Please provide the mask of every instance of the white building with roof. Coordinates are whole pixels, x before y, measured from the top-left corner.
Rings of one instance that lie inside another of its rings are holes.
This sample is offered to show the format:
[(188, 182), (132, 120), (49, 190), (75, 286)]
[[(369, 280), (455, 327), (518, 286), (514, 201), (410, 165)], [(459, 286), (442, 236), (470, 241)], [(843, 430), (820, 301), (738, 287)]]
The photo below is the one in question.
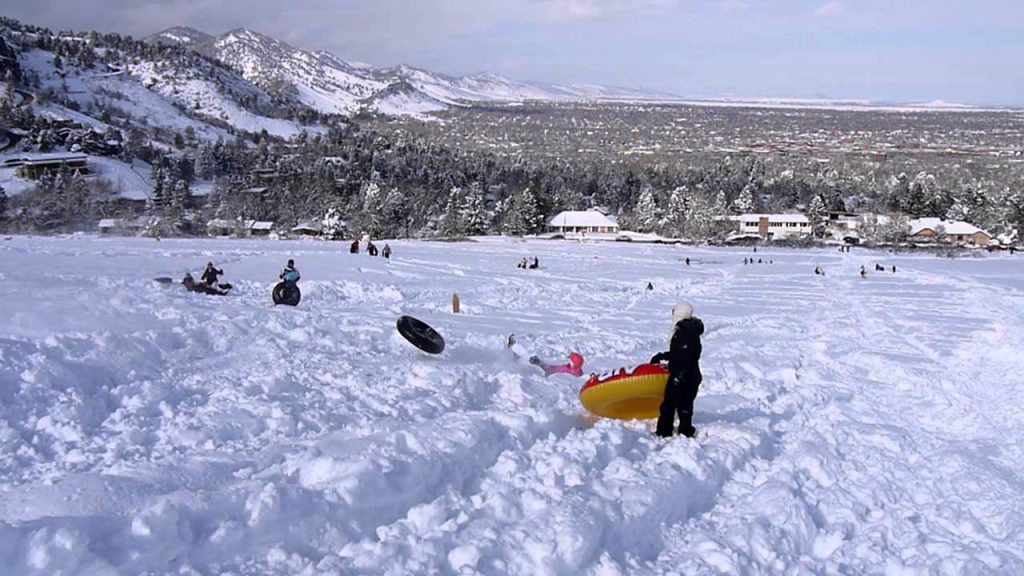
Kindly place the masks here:
[(913, 241), (935, 242), (942, 241), (957, 244), (974, 244), (980, 246), (987, 246), (992, 240), (992, 236), (987, 232), (967, 222), (954, 220), (948, 220), (933, 217), (909, 220), (908, 224), (910, 229), (907, 236)]
[(564, 211), (549, 219), (547, 223), (547, 232), (559, 234), (582, 234), (586, 233), (615, 234), (619, 232), (619, 225), (613, 218), (594, 210), (584, 211)]
[(271, 221), (261, 221), (249, 220), (245, 222), (245, 228), (247, 229), (250, 236), (269, 236), (274, 228), (275, 223)]
[(788, 214), (743, 214), (729, 218), (736, 223), (738, 232), (745, 235), (757, 235), (766, 239), (772, 239), (795, 238), (812, 234), (812, 226), (805, 214), (793, 213)]

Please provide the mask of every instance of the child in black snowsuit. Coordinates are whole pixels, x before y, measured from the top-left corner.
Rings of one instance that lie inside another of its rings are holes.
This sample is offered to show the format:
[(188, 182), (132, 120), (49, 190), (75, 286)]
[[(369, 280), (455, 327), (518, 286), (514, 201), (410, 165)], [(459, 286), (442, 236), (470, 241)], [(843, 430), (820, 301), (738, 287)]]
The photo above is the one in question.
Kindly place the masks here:
[(680, 420), (678, 432), (688, 437), (693, 437), (696, 431), (692, 424), (693, 406), (702, 378), (699, 363), (702, 347), (700, 338), (704, 331), (704, 325), (700, 319), (693, 316), (693, 307), (684, 301), (673, 308), (674, 329), (670, 341), (670, 349), (651, 358), (651, 364), (668, 361), (669, 377), (666, 386), (664, 399), (661, 405), (656, 432), (658, 436), (669, 437), (673, 435), (674, 420), (677, 413)]

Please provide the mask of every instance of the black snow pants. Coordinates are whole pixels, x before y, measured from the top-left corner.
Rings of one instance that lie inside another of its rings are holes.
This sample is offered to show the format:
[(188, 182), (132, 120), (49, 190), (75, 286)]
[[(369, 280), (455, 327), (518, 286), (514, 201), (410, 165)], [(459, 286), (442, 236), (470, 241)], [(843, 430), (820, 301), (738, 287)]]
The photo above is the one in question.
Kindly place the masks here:
[(670, 375), (666, 386), (664, 399), (660, 407), (660, 415), (657, 422), (656, 435), (664, 437), (669, 437), (673, 435), (674, 421), (677, 413), (680, 421), (678, 430), (680, 434), (691, 438), (695, 432), (692, 422), (694, 403), (702, 379), (699, 373), (690, 377), (684, 374)]

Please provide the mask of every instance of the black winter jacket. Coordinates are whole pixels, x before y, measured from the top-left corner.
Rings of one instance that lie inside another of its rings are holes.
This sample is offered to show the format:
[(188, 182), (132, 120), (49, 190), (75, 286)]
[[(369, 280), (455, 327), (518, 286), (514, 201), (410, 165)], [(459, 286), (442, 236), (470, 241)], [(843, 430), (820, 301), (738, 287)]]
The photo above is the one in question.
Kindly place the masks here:
[(217, 269), (213, 267), (207, 267), (202, 275), (201, 280), (205, 283), (211, 285), (215, 284), (218, 280), (218, 276), (223, 275), (223, 270)]
[(657, 363), (667, 360), (669, 364), (669, 371), (672, 378), (682, 377), (685, 382), (691, 385), (699, 385), (702, 379), (699, 363), (702, 350), (702, 346), (700, 338), (704, 331), (703, 322), (698, 318), (687, 318), (676, 324), (668, 351), (657, 354), (651, 359), (651, 363)]

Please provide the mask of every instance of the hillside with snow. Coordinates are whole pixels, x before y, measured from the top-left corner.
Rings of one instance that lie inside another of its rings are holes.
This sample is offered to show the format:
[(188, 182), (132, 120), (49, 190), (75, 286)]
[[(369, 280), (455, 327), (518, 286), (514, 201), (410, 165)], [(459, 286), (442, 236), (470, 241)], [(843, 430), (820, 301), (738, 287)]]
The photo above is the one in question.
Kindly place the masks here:
[[(760, 249), (761, 264), (743, 265), (748, 250), (502, 239), (460, 243), (392, 242), (392, 260), (347, 254), (338, 243), (15, 237), (0, 243), (0, 481), (0, 566), (10, 574), (591, 574), (1016, 574), (1024, 572), (1024, 422), (1023, 411), (1024, 274), (1010, 255), (955, 259), (861, 251)], [(543, 359), (558, 360), (574, 349), (585, 355), (587, 373), (640, 364), (667, 347), (671, 307), (684, 298), (706, 322), (695, 438), (656, 439), (652, 423), (599, 420), (583, 411), (577, 396), (583, 379), (552, 376), (514, 360), (505, 347), (509, 333)], [(235, 289), (227, 297), (203, 296), (149, 279), (198, 272), (208, 259), (223, 267)], [(448, 348), (438, 356), (423, 355), (396, 334), (395, 319), (404, 313), (427, 320), (445, 336)], [(303, 301), (296, 308), (272, 307), (270, 289), (288, 257), (302, 272)], [(517, 270), (521, 257), (539, 256), (540, 270)], [(462, 300), (462, 315), (449, 313), (453, 292)], [(859, 268), (888, 267), (861, 279)]]
[[(143, 49), (146, 45), (116, 36), (101, 36), (97, 34), (54, 33), (11, 21), (5, 21), (0, 24), (0, 36), (8, 39), (10, 44), (21, 47), (14, 54), (20, 73), (32, 87), (32, 101), (28, 103), (37, 112), (60, 120), (69, 119), (102, 132), (112, 127), (111, 118), (125, 122), (136, 121), (154, 129), (180, 133), (188, 129), (201, 141), (227, 140), (238, 131), (258, 133), (263, 130), (280, 137), (292, 137), (302, 129), (298, 122), (280, 117), (276, 99), (231, 70), (189, 51), (181, 50), (177, 45)], [(183, 29), (177, 31), (178, 43), (193, 43), (203, 41), (198, 32)], [(55, 46), (75, 45), (76, 55), (61, 54)]]
[(549, 85), (517, 81), (493, 74), (475, 74), (453, 77), (405, 65), (381, 67), (348, 62), (326, 51), (307, 52), (293, 47), (279, 40), (248, 29), (239, 29), (215, 36), (187, 27), (175, 27), (151, 36), (149, 42), (182, 45), (211, 57), (237, 70), (248, 80), (270, 91), (294, 91), (301, 102), (321, 112), (348, 114), (362, 110), (369, 110), (386, 114), (419, 116), (451, 107), (475, 103), (532, 100), (553, 101), (673, 99), (673, 95), (641, 90), (588, 85)]

